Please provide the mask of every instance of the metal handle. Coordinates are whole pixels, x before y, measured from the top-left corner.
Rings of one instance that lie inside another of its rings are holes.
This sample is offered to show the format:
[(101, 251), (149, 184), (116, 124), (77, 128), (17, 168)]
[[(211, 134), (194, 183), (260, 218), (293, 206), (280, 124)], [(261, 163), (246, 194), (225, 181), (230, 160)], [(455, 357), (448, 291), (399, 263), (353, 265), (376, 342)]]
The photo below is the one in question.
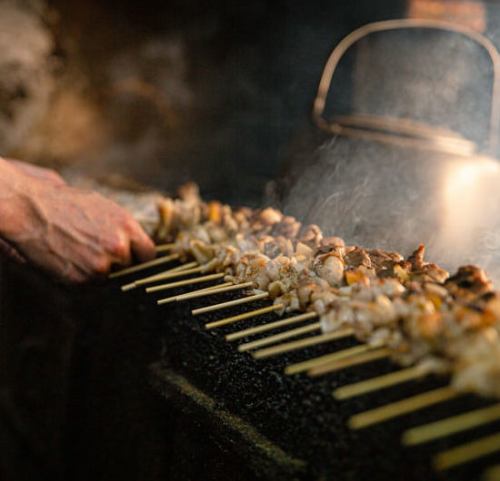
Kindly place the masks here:
[(493, 80), (491, 98), (489, 142), (489, 151), (495, 154), (498, 143), (498, 133), (500, 118), (498, 100), (500, 93), (500, 57), (498, 51), (491, 41), (479, 33), (462, 26), (444, 21), (425, 19), (396, 19), (371, 23), (361, 27), (348, 35), (335, 47), (327, 61), (321, 77), (313, 108), (313, 119), (320, 129), (338, 133), (344, 130), (340, 124), (330, 123), (323, 117), (328, 93), (334, 73), (342, 57), (352, 45), (364, 37), (376, 32), (412, 28), (422, 28), (442, 30), (461, 34), (471, 39), (485, 49), (491, 60), (493, 68)]

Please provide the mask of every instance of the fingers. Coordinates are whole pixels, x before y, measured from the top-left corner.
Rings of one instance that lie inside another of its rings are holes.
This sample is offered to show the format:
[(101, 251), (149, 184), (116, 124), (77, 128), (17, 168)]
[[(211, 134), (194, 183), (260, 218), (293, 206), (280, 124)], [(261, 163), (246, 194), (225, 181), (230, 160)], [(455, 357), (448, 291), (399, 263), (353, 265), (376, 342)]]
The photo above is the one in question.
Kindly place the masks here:
[(119, 230), (114, 241), (112, 241), (109, 251), (110, 257), (104, 273), (102, 269), (98, 269), (99, 274), (107, 274), (112, 264), (122, 265), (126, 265), (130, 264), (132, 260), (131, 245), (131, 240), (128, 233), (122, 230)]
[(56, 172), (51, 170), (44, 169), (45, 171), (42, 178), (43, 178), (52, 183), (53, 185), (58, 186), (66, 185), (66, 181)]
[(129, 224), (130, 242), (131, 249), (133, 254), (139, 261), (144, 262), (153, 259), (156, 255), (154, 243), (135, 220), (131, 220)]
[[(34, 186), (30, 191), (29, 204), (34, 208), (26, 209), (23, 203), (19, 216), (24, 215), (23, 228), (12, 232), (9, 239), (27, 259), (69, 283), (80, 283), (96, 277), (103, 277), (109, 272), (113, 264), (125, 265), (130, 263), (134, 255), (138, 261), (147, 261), (155, 257), (155, 248), (153, 242), (128, 212), (113, 202), (95, 193), (91, 193), (65, 186), (55, 188), (52, 182), (33, 182)], [(25, 181), (32, 182), (24, 172), (29, 171), (34, 175), (48, 177), (57, 175), (43, 169), (33, 168), (20, 163), (21, 167), (11, 166), (11, 170), (20, 173), (18, 177)], [(12, 254), (12, 249), (7, 246), (3, 246), (4, 252)], [(56, 176), (53, 181), (58, 182)]]
[(114, 202), (96, 193), (91, 193), (93, 200), (99, 204), (101, 208), (101, 212), (110, 212), (112, 220), (107, 223), (107, 227), (104, 239), (110, 239), (110, 234), (115, 238), (116, 232), (123, 233), (117, 246), (116, 242), (111, 242), (111, 253), (113, 263), (122, 265), (126, 264), (130, 264), (133, 258), (139, 261), (147, 261), (154, 258), (156, 254), (154, 243), (144, 231), (140, 225), (128, 211)]
[(82, 284), (87, 282), (91, 280), (94, 276), (88, 274), (84, 272), (76, 266), (70, 265), (69, 269), (65, 269), (64, 273), (60, 274), (57, 278), (65, 284)]

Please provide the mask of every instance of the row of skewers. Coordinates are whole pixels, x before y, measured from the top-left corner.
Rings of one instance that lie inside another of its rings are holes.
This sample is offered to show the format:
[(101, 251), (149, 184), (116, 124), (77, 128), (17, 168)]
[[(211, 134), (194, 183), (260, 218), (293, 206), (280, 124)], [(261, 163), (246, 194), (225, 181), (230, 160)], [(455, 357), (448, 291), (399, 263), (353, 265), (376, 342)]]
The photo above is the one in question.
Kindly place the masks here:
[[(194, 291), (158, 299), (158, 305), (209, 297), (224, 292), (241, 291), (245, 296), (233, 300), (192, 310), (194, 316), (263, 300), (271, 301), (270, 305), (207, 323), (206, 330), (241, 325), (245, 321), (273, 312), (285, 318), (231, 332), (224, 337), (229, 342), (245, 340), (237, 349), (242, 352), (250, 352), (255, 359), (262, 359), (350, 337), (356, 338), (360, 343), (352, 347), (289, 365), (285, 370), (286, 375), (305, 373), (311, 376), (321, 376), (386, 358), (393, 360), (400, 368), (394, 372), (338, 388), (332, 393), (336, 399), (344, 400), (419, 379), (430, 374), (448, 375), (450, 379), (449, 385), (354, 415), (348, 422), (352, 429), (364, 428), (471, 393), (494, 399), (500, 397), (500, 296), (482, 270), (475, 266), (463, 266), (452, 276), (440, 267), (424, 260), (425, 247), (419, 246), (407, 260), (398, 253), (346, 245), (339, 237), (324, 237), (317, 225), (302, 226), (297, 220), (274, 209), (253, 210), (246, 208), (236, 210), (217, 202), (203, 202), (194, 183), (180, 188), (179, 199), (164, 199), (159, 206), (161, 222), (157, 230), (159, 258), (115, 273), (111, 277), (132, 275), (145, 269), (175, 261), (181, 264), (156, 274), (137, 279), (122, 286), (123, 291), (144, 287), (148, 293), (160, 293), (187, 286), (206, 285)], [(490, 406), (410, 429), (403, 434), (402, 441), (408, 445), (417, 445), (500, 420), (500, 404), (494, 403)], [(438, 469), (446, 469), (500, 450), (500, 433), (438, 453), (434, 462)], [(490, 480), (499, 469), (488, 472)], [(247, 340), (258, 334), (258, 340)], [(211, 282), (219, 283), (206, 287)]]

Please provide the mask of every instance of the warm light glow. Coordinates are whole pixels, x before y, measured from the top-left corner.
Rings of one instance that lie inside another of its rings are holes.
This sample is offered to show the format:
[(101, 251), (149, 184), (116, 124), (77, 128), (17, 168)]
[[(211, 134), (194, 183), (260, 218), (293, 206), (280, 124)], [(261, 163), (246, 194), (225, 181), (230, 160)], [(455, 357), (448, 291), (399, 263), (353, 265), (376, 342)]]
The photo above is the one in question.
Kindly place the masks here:
[[(465, 164), (460, 163), (451, 167), (445, 180), (446, 184), (445, 189), (450, 202), (463, 202), (464, 194), (467, 198), (471, 194), (480, 194), (481, 184), (490, 175), (496, 175), (500, 170), (498, 162), (490, 159), (485, 159), (477, 160), (475, 159)], [(475, 202), (472, 197), (470, 201)]]
[[(495, 238), (498, 225), (497, 218), (500, 211), (500, 164), (495, 160), (488, 158), (474, 158), (469, 160), (450, 164), (443, 178), (443, 205), (441, 230), (436, 242), (441, 250), (446, 250), (458, 259), (462, 256), (466, 257), (470, 254), (481, 255), (498, 251), (500, 258), (500, 242), (495, 242), (486, 247), (488, 240)], [(479, 245), (479, 239), (486, 244)]]
[(409, 0), (408, 11), (408, 18), (420, 18), (443, 20), (449, 21), (466, 26), (477, 31), (482, 32), (486, 31), (487, 19), (486, 7), (481, 2), (466, 0)]

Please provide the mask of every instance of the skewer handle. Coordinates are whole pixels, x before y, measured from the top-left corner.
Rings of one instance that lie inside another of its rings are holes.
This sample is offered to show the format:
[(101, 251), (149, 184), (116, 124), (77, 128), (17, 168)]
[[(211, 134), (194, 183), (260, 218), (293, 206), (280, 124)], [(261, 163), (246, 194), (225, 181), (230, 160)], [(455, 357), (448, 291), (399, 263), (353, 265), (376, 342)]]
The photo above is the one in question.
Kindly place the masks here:
[(352, 416), (349, 421), (349, 425), (351, 429), (359, 429), (364, 428), (425, 408), (444, 401), (450, 400), (458, 396), (458, 392), (450, 386), (445, 387), (433, 390), (392, 403)]
[(271, 336), (267, 337), (254, 341), (242, 344), (238, 347), (238, 351), (243, 352), (261, 347), (272, 344), (275, 344), (283, 340), (298, 336), (304, 334), (321, 330), (321, 324), (318, 322), (298, 328), (290, 330)]
[(275, 304), (270, 306), (258, 309), (248, 312), (226, 318), (208, 323), (205, 325), (205, 329), (209, 330), (225, 326), (239, 321), (248, 319), (260, 315), (273, 312), (278, 311), (284, 308), (283, 304)]
[(227, 335), (226, 338), (227, 341), (232, 341), (270, 330), (276, 329), (307, 320), (313, 319), (318, 317), (318, 315), (315, 311), (306, 313), (291, 317), (287, 319), (282, 320), (264, 324), (264, 325), (257, 326), (238, 331)]
[(157, 266), (177, 259), (181, 256), (178, 254), (173, 254), (171, 255), (165, 256), (154, 259), (150, 261), (135, 265), (109, 274), (108, 278), (113, 279), (140, 271), (148, 268)]
[(264, 299), (268, 298), (269, 294), (265, 292), (234, 300), (197, 309), (192, 310), (192, 315), (198, 315), (207, 313), (226, 308), (240, 305), (255, 301)]
[(353, 335), (353, 330), (350, 328), (345, 328), (337, 331), (319, 335), (299, 340), (260, 350), (253, 353), (253, 357), (256, 359), (262, 359), (292, 351), (309, 347), (351, 336)]

